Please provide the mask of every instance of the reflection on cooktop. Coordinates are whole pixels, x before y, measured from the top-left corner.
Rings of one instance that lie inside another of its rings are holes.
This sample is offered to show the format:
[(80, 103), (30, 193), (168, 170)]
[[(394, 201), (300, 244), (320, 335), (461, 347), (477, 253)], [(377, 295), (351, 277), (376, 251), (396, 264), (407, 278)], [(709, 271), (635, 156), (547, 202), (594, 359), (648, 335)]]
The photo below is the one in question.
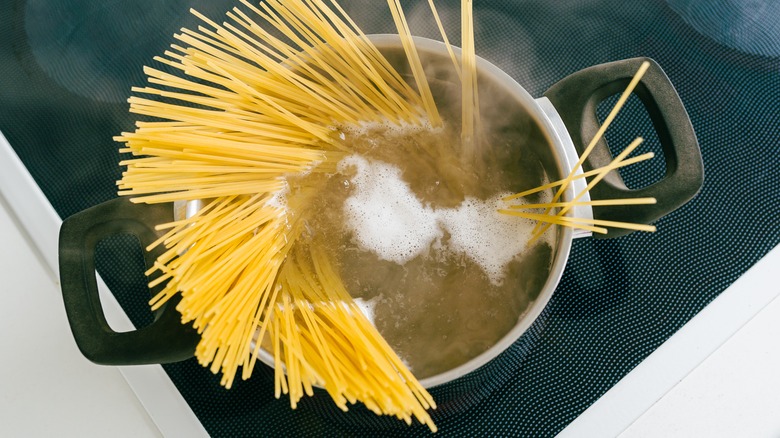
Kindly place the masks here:
[(191, 6), (209, 16), (220, 17), (234, 2), (222, 0), (206, 1), (170, 0), (166, 1), (148, 0), (123, 1), (113, 0), (96, 2), (88, 0), (58, 1), (43, 0), (28, 0), (25, 5), (24, 16), (25, 29), (29, 44), (36, 61), (49, 77), (70, 91), (90, 99), (107, 102), (124, 102), (129, 95), (128, 80), (137, 86), (146, 82), (141, 68), (151, 63), (153, 57), (167, 49), (173, 33), (178, 31), (180, 27), (195, 23), (188, 11)]

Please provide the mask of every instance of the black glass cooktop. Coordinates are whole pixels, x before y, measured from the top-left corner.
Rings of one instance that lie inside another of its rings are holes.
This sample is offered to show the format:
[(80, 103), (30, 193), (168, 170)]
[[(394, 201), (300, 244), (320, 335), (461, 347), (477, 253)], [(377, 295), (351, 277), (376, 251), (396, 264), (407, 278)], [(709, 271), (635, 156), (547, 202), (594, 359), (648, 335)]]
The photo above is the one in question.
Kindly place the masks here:
[[(561, 282), (545, 313), (545, 325), (538, 324), (498, 360), (510, 365), (508, 374), (487, 382), (473, 377), (432, 391), (434, 395), (449, 402), (435, 417), (441, 435), (546, 436), (559, 432), (780, 241), (780, 46), (780, 8), (768, 0), (743, 6), (737, 1), (596, 1), (492, 0), (475, 3), (477, 53), (500, 67), (536, 97), (567, 74), (599, 63), (640, 56), (652, 57), (664, 68), (688, 110), (700, 144), (705, 168), (705, 184), (700, 194), (686, 206), (657, 222), (659, 232), (609, 240), (577, 239)], [(117, 196), (114, 184), (120, 173), (114, 135), (133, 126), (126, 102), (131, 86), (143, 84), (142, 66), (168, 47), (173, 33), (196, 22), (187, 12), (191, 6), (214, 18), (234, 5), (229, 0), (109, 0), (11, 0), (0, 3), (0, 129), (62, 218)], [(373, 419), (357, 408), (346, 415), (332, 411), (319, 393), (292, 412), (287, 401), (273, 399), (272, 375), (266, 367), (257, 367), (253, 378), (225, 391), (212, 374), (192, 360), (165, 366), (165, 370), (211, 436), (323, 436), (426, 435), (427, 428), (402, 426)], [(130, 243), (118, 238), (102, 243), (96, 256), (99, 270), (136, 326), (150, 321), (137, 253)], [(344, 7), (367, 33), (394, 32), (385, 4), (372, 0), (344, 0)], [(622, 145), (651, 129), (640, 105), (625, 110), (606, 138)], [(436, 26), (427, 15), (427, 1), (404, 2), (414, 34), (437, 38)], [(652, 184), (664, 167), (651, 163), (623, 174), (629, 188)], [(444, 21), (457, 17), (458, 1), (438, 1)], [(651, 135), (644, 149), (660, 150)], [(458, 42), (457, 23), (452, 23), (452, 39)]]

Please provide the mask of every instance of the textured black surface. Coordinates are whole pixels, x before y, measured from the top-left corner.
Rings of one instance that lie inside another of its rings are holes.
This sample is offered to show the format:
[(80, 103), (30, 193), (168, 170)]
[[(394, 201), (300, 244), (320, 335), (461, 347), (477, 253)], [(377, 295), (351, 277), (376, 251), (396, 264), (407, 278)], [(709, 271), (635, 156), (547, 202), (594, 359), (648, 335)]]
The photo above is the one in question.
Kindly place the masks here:
[[(777, 49), (777, 17), (769, 13), (735, 21), (740, 2), (675, 1), (673, 10), (665, 2), (496, 0), (475, 3), (477, 52), (507, 72), (536, 97), (565, 75), (595, 64), (640, 56), (654, 58), (670, 77), (688, 111), (702, 150), (706, 177), (702, 192), (689, 204), (658, 222), (657, 234), (635, 234), (615, 240), (576, 240), (564, 277), (546, 311), (544, 321), (499, 359), (514, 371), (498, 376), (479, 373), (433, 392), (445, 400), (452, 391), (467, 389), (452, 406), (459, 415), (437, 415), (440, 436), (548, 436), (560, 431), (780, 241), (780, 186), (777, 181), (780, 158), (780, 60)], [(0, 128), (60, 215), (64, 217), (114, 197), (119, 158), (110, 137), (133, 126), (124, 99), (131, 85), (142, 84), (140, 66), (162, 51), (178, 28), (193, 22), (186, 12), (191, 3), (214, 17), (233, 3), (221, 1), (126, 1), (17, 0), (0, 3)], [(320, 393), (291, 412), (287, 400), (273, 400), (270, 370), (258, 365), (253, 378), (226, 391), (218, 386), (218, 379), (192, 360), (164, 367), (209, 432), (215, 436), (324, 436), (428, 435), (427, 428), (404, 428), (369, 416), (334, 415)], [(345, 7), (368, 33), (392, 32), (392, 23), (382, 1), (343, 1)], [(610, 145), (627, 143), (638, 135), (651, 137), (640, 105), (630, 105), (607, 136)], [(426, 1), (405, 2), (414, 34), (436, 38), (435, 25), (426, 12)], [(136, 325), (149, 314), (128, 289), (114, 291)], [(643, 186), (658, 177), (659, 169), (649, 166), (623, 175), (629, 185)], [(456, 1), (438, 1), (440, 11), (452, 30), (451, 39), (458, 42)], [(743, 9), (774, 10), (769, 1), (745, 3)], [(101, 272), (109, 283), (123, 275), (121, 266)], [(650, 141), (645, 147), (656, 151), (657, 145)]]

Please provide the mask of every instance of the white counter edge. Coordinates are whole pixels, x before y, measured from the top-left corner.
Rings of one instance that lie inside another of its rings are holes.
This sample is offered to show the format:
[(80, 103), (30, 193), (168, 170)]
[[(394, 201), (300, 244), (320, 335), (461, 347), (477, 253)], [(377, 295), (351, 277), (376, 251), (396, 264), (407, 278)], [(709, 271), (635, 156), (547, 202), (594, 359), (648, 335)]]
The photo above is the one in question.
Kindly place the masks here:
[[(59, 229), (62, 221), (1, 132), (0, 133), (0, 195), (6, 200), (18, 222), (23, 227), (29, 242), (33, 244), (50, 271), (55, 282), (59, 285), (58, 262), (58, 241)], [(160, 365), (118, 367), (121, 373), (162, 434), (167, 437), (189, 437), (208, 436), (204, 428)], [(125, 330), (132, 329), (132, 324), (104, 283), (98, 278), (101, 301), (106, 318), (114, 330)]]
[(776, 270), (780, 265), (780, 246), (776, 246), (758, 262), (621, 380), (563, 430), (558, 437), (609, 437), (618, 436), (640, 417), (763, 309), (780, 295), (780, 287), (776, 286)]

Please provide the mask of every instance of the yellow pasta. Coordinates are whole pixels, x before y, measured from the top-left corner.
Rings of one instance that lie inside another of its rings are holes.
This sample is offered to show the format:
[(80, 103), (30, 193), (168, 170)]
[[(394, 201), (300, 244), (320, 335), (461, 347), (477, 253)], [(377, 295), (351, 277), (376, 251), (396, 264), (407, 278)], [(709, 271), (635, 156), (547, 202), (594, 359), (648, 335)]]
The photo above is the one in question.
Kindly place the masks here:
[(354, 303), (333, 269), (326, 254), (316, 246), (307, 247), (298, 245), (288, 258), (281, 275), (283, 304), (275, 309), (274, 319), (286, 325), (286, 330), (273, 341), (283, 346), (284, 352), (275, 355), (276, 367), (286, 366), (287, 373), (275, 373), (277, 393), (289, 392), (292, 407), (305, 394), (309, 393), (309, 385), (322, 384), (340, 408), (347, 411), (347, 404), (360, 400), (370, 409), (378, 413), (394, 415), (408, 422), (412, 417), (436, 430), (426, 410), (435, 406), (435, 402), (419, 384)]
[(388, 0), (388, 4), (400, 36), (403, 47), (412, 68), (412, 73), (423, 100), (424, 107), (432, 125), (435, 127), (441, 126), (441, 121), (424, 71), (407, 23), (399, 0)]
[(654, 204), (658, 201), (654, 198), (627, 198), (623, 199), (611, 199), (591, 201), (563, 202), (530, 204), (513, 205), (508, 208), (525, 209), (548, 208), (558, 208), (589, 205), (590, 206), (602, 206), (625, 205), (633, 205)]
[(476, 145), (475, 130), (475, 114), (478, 109), (478, 102), (476, 68), (472, 11), (473, 6), (471, 0), (462, 0), (461, 5), (462, 58), (461, 78), (462, 100), (462, 130), (461, 135), (463, 147), (462, 158), (468, 161), (473, 160)]
[(462, 79), (461, 67), (458, 62), (457, 58), (446, 34), (444, 27), (437, 10), (435, 6), (434, 0), (428, 0), (429, 6), (436, 22), (445, 45), (449, 55), (452, 61), (457, 75), (459, 79)]
[[(650, 65), (646, 60), (641, 65), (599, 128), (594, 136), (585, 148), (576, 164), (575, 164), (567, 177), (563, 179), (551, 202), (556, 202), (563, 194), (570, 183), (575, 177), (576, 172), (581, 168), (585, 161), (598, 143), (633, 91), (639, 83)], [(538, 223), (534, 230), (534, 239), (539, 237), (549, 228), (550, 224), (544, 225)], [(602, 176), (597, 178), (600, 180), (607, 172), (597, 174)], [(562, 216), (566, 211), (559, 211), (557, 215)], [(614, 159), (613, 163), (622, 161), (622, 159)], [(583, 196), (586, 190), (576, 196)], [(547, 209), (545, 214), (549, 213), (551, 209)]]
[[(410, 86), (334, 0), (267, 0), (257, 4), (241, 0), (242, 7), (229, 10), (223, 24), (192, 11), (204, 23), (195, 30), (182, 29), (163, 56), (155, 57), (161, 68), (145, 67), (149, 85), (131, 89), (130, 111), (142, 117), (135, 130), (116, 137), (122, 152), (133, 156), (119, 163), (126, 168), (117, 184), (119, 194), (138, 202), (153, 203), (200, 200), (204, 205), (195, 215), (157, 226), (165, 234), (149, 247), (164, 246), (164, 252), (147, 272), (151, 286), (164, 286), (149, 303), (154, 310), (178, 294), (182, 322), (193, 326), (202, 335), (195, 352), (198, 362), (220, 376), (222, 385), (229, 389), (238, 377), (249, 378), (263, 348), (274, 358), (274, 396), (287, 395), (292, 408), (320, 386), (342, 411), (359, 402), (377, 414), (394, 416), (410, 425), (415, 421), (437, 431), (429, 412), (437, 405), (352, 299), (326, 250), (307, 234), (307, 208), (323, 188), (299, 177), (335, 173), (339, 162), (352, 151), (340, 138), (344, 128), (372, 122), (438, 127), (443, 124), (399, 0), (387, 0), (414, 80)], [(542, 204), (510, 205), (500, 213), (537, 220), (542, 233), (552, 224), (603, 233), (610, 227), (652, 231), (652, 226), (565, 217), (572, 206), (646, 204), (655, 200), (580, 201), (584, 191), (565, 203), (558, 199), (574, 178), (593, 177), (587, 188), (592, 188), (611, 170), (652, 157), (652, 153), (627, 159), (640, 142), (639, 138), (607, 166), (505, 198), (509, 201), (542, 190), (560, 187), (552, 201)], [(481, 133), (472, 0), (461, 1), (462, 54), (458, 62), (432, 0), (428, 2), (461, 83), (461, 152), (464, 162), (474, 161)], [(643, 66), (575, 167), (579, 168), (647, 67)], [(519, 210), (544, 209), (544, 214)]]
[[(551, 201), (543, 204), (529, 204), (508, 206), (512, 210), (500, 209), (500, 213), (536, 220), (537, 223), (533, 231), (532, 242), (539, 238), (553, 225), (566, 226), (604, 234), (608, 231), (605, 227), (621, 228), (640, 231), (655, 232), (656, 228), (650, 225), (570, 217), (564, 215), (572, 208), (581, 205), (599, 206), (610, 205), (626, 205), (653, 204), (657, 201), (653, 198), (620, 199), (577, 202), (610, 172), (621, 167), (652, 158), (654, 154), (650, 152), (631, 158), (627, 158), (643, 140), (639, 137), (631, 143), (607, 165), (587, 172), (577, 173), (620, 110), (651, 64), (645, 61), (641, 65), (595, 135), (588, 144), (570, 173), (562, 180), (546, 184), (518, 193), (504, 197), (503, 201), (509, 201), (552, 188), (559, 187)], [(558, 201), (572, 180), (593, 176), (581, 193), (575, 193), (572, 200), (565, 202)], [(543, 208), (545, 213), (541, 214), (516, 211), (521, 208)], [(553, 214), (552, 209), (558, 209)]]
[(182, 29), (164, 55), (155, 58), (164, 68), (145, 68), (149, 86), (133, 88), (129, 111), (144, 117), (133, 131), (116, 136), (121, 152), (134, 156), (119, 163), (126, 168), (117, 184), (119, 194), (144, 203), (203, 200), (204, 206), (195, 215), (156, 227), (166, 233), (148, 249), (161, 245), (166, 249), (147, 272), (151, 286), (165, 286), (149, 303), (155, 310), (178, 294), (182, 323), (191, 324), (202, 336), (194, 354), (202, 365), (222, 375), (221, 383), (229, 389), (238, 375), (248, 379), (263, 347), (271, 352), (275, 365), (275, 396), (288, 395), (292, 408), (317, 385), (325, 389), (342, 410), (359, 401), (377, 414), (392, 415), (410, 424), (414, 419), (436, 431), (428, 411), (436, 404), (352, 300), (324, 251), (304, 238), (306, 207), (322, 187), (289, 184), (290, 176), (335, 172), (337, 163), (351, 151), (339, 140), (340, 127), (373, 121), (436, 127), (442, 124), (399, 2), (388, 1), (413, 71), (418, 92), (406, 83), (335, 1), (309, 0), (268, 0), (256, 6), (242, 0), (245, 10), (235, 8), (227, 13), (228, 21), (220, 24), (192, 10), (205, 23), (196, 30)]
[[(621, 162), (643, 142), (643, 139), (640, 137), (631, 142), (613, 161), (610, 165), (601, 168), (601, 171), (596, 174), (593, 178), (581, 192), (575, 194), (572, 200), (554, 214), (561, 218), (573, 207), (575, 203), (587, 193), (606, 176), (614, 165)], [(552, 224), (548, 222), (540, 227), (538, 222), (532, 241), (541, 236)], [(567, 181), (571, 181), (572, 177), (571, 175), (565, 179), (558, 192), (561, 193), (562, 188), (565, 187)], [(552, 203), (556, 202), (558, 198), (554, 197)], [(551, 208), (548, 208), (545, 213), (549, 212)]]
[[(653, 152), (649, 152), (635, 157), (624, 159), (626, 160), (613, 160), (609, 165), (589, 171), (575, 175), (568, 181), (570, 181), (597, 175), (601, 173), (606, 172), (653, 158), (654, 156)], [(546, 190), (550, 188), (558, 187), (564, 184), (568, 180), (560, 180), (555, 182), (544, 184), (528, 190), (508, 196), (503, 198), (504, 201), (508, 201)]]

